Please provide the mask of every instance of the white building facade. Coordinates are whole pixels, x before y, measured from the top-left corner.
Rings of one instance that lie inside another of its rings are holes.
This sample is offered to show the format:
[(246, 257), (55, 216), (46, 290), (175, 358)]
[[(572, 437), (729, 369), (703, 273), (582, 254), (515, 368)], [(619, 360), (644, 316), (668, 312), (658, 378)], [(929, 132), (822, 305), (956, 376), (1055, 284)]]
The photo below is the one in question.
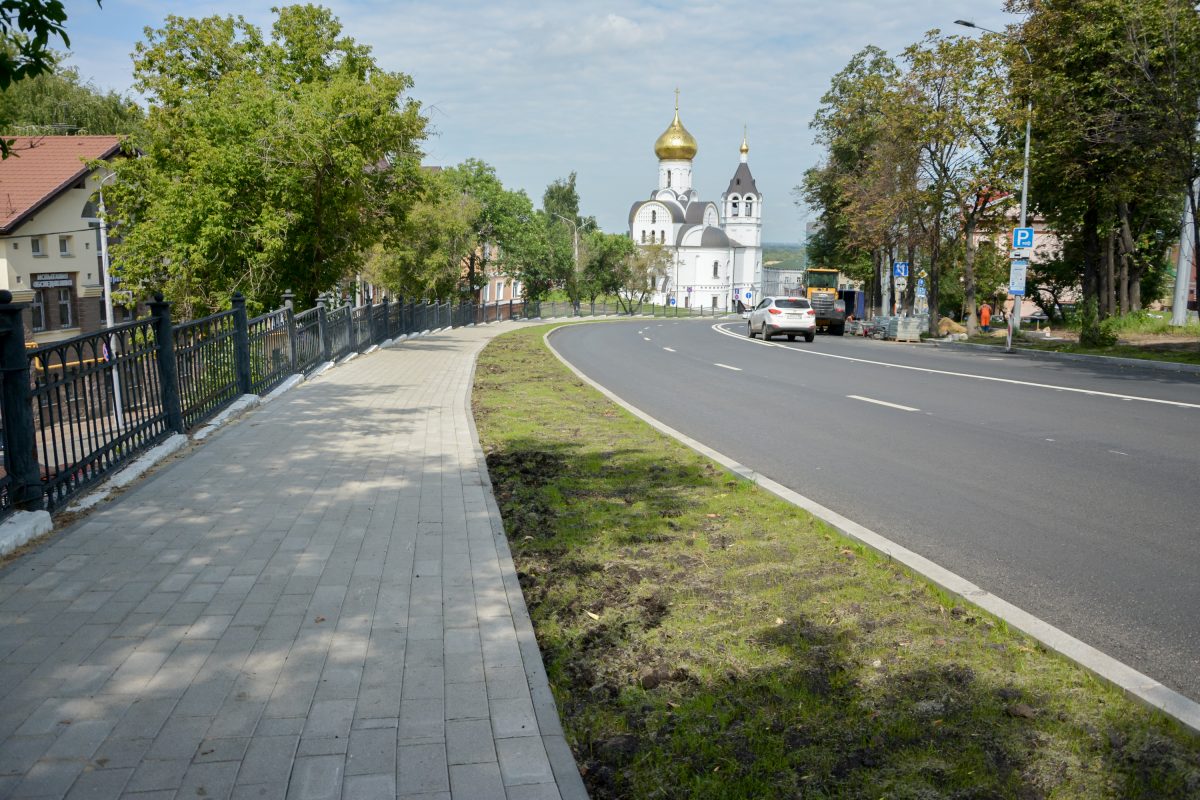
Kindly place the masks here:
[(699, 147), (680, 121), (677, 101), (674, 120), (656, 142), (654, 150), (659, 160), (658, 184), (648, 200), (634, 202), (629, 214), (630, 236), (637, 245), (661, 244), (672, 256), (668, 274), (659, 281), (650, 300), (655, 304), (693, 308), (702, 306), (719, 310), (734, 310), (755, 305), (762, 276), (762, 199), (748, 164), (748, 144), (744, 136), (740, 150), (740, 162), (719, 203), (701, 200), (692, 185), (692, 164)]

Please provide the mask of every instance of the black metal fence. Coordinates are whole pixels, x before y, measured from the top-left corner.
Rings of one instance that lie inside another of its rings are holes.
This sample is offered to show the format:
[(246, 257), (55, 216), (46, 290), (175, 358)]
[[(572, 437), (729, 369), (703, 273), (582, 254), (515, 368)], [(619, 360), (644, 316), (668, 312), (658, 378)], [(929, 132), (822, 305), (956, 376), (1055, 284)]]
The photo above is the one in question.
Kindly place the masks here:
[[(66, 501), (174, 433), (184, 433), (208, 421), (243, 395), (268, 393), (292, 374), (304, 372), (391, 339), (446, 327), (555, 316), (599, 316), (623, 313), (615, 304), (528, 303), (513, 300), (486, 304), (439, 302), (383, 302), (369, 306), (328, 308), (324, 305), (295, 314), (290, 293), (283, 308), (248, 320), (243, 297), (235, 294), (231, 310), (173, 326), (168, 302), (150, 302), (151, 317), (27, 351), (20, 313), (28, 306), (12, 303), (11, 293), (0, 290), (0, 437), (4, 459), (0, 479), (0, 520), (17, 508), (61, 509)], [(704, 310), (646, 308), (637, 312), (687, 316)]]

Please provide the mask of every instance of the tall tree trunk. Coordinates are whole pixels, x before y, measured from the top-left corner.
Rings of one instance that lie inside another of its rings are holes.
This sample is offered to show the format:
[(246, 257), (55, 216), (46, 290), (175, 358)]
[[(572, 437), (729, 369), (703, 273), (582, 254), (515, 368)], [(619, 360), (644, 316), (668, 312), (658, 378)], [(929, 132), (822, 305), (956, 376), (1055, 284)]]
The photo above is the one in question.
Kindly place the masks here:
[(1140, 309), (1140, 285), (1141, 269), (1138, 265), (1135, 258), (1136, 245), (1130, 225), (1130, 209), (1126, 202), (1122, 201), (1117, 203), (1119, 226), (1120, 248), (1122, 253), (1121, 268), (1121, 314)]
[(966, 324), (968, 336), (972, 337), (977, 335), (978, 329), (977, 315), (978, 311), (976, 295), (976, 283), (974, 271), (974, 266), (976, 251), (974, 236), (976, 221), (975, 214), (968, 215), (964, 229), (965, 243), (964, 272), (964, 297), (966, 305)]
[(1098, 211), (1093, 204), (1089, 204), (1083, 216), (1082, 228), (1083, 252), (1084, 259), (1082, 281), (1084, 300), (1090, 299), (1099, 303), (1100, 297), (1100, 289), (1099, 282), (1101, 254), (1102, 249), (1099, 232), (1099, 216)]
[(1114, 282), (1115, 273), (1114, 262), (1114, 249), (1113, 236), (1111, 232), (1105, 236), (1101, 256), (1101, 264), (1099, 285), (1100, 293), (1098, 306), (1099, 318), (1104, 319), (1112, 315), (1113, 308)]

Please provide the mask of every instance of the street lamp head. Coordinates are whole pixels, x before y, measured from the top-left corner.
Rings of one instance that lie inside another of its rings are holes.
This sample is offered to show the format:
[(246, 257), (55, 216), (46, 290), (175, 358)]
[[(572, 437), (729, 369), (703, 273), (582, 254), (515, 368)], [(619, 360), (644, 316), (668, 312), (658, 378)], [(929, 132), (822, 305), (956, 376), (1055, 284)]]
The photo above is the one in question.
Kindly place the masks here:
[(977, 27), (974, 22), (966, 20), (959, 19), (954, 21), (955, 24), (960, 25), (966, 27), (973, 28)]

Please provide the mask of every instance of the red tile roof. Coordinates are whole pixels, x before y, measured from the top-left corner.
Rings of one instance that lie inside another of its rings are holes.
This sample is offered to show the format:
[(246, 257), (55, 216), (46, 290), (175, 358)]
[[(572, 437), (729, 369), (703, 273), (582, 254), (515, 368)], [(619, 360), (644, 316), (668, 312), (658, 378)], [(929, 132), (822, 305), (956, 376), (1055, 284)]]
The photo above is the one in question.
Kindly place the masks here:
[(10, 157), (0, 160), (0, 234), (10, 233), (30, 216), (74, 184), (90, 171), (85, 165), (86, 161), (111, 157), (120, 150), (121, 136), (41, 136), (37, 137), (14, 137)]

